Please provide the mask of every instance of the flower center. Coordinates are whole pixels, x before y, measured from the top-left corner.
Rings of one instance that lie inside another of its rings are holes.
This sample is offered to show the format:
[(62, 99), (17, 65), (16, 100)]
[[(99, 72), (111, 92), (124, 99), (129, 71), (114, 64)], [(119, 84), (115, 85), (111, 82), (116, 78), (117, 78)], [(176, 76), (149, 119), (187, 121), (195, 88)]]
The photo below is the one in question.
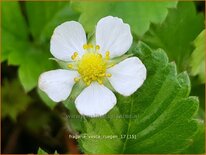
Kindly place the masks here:
[[(110, 58), (110, 53), (108, 50), (104, 58), (99, 52), (100, 47), (98, 45), (94, 47), (94, 46), (90, 44), (86, 44), (82, 47), (85, 49), (85, 54), (78, 60), (77, 61), (78, 55), (77, 51), (76, 53), (75, 51), (71, 58), (76, 61), (75, 68), (79, 73), (81, 77), (77, 77), (74, 79), (76, 83), (77, 82), (81, 79), (85, 82), (86, 85), (90, 85), (92, 83), (90, 82), (96, 81), (100, 84), (103, 84), (103, 79), (106, 77), (111, 77), (111, 75), (110, 73), (106, 73), (106, 69), (110, 67), (111, 67), (111, 65), (108, 61)], [(70, 68), (74, 68), (72, 64), (69, 64), (68, 67)]]
[(97, 82), (102, 83), (102, 77), (104, 77), (106, 72), (106, 63), (104, 59), (103, 61), (102, 55), (98, 53), (96, 53), (90, 52), (92, 53), (88, 53), (84, 54), (79, 62), (78, 67), (78, 71), (80, 75), (81, 75), (83, 79), (86, 83), (86, 84), (90, 84), (93, 81), (99, 81)]

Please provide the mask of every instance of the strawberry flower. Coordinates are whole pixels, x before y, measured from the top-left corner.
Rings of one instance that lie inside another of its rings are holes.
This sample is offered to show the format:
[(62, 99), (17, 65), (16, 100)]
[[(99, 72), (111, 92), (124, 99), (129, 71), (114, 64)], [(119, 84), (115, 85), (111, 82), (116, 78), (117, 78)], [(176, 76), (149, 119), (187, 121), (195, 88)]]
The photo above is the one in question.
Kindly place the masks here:
[(117, 102), (115, 95), (109, 88), (108, 84), (121, 95), (125, 96), (129, 96), (135, 92), (143, 83), (146, 78), (146, 69), (141, 60), (136, 57), (129, 57), (125, 54), (131, 46), (133, 39), (129, 25), (124, 23), (120, 18), (109, 16), (103, 18), (97, 23), (94, 43), (88, 43), (84, 29), (80, 23), (73, 21), (66, 22), (60, 25), (55, 29), (51, 39), (50, 50), (53, 56), (60, 61), (66, 62), (68, 68), (64, 69), (59, 69), (46, 72), (41, 74), (39, 78), (39, 88), (47, 94), (53, 101), (58, 102), (66, 100), (69, 96), (75, 83), (82, 83), (86, 86), (81, 93), (76, 97), (75, 102), (76, 107), (80, 114), (92, 117), (104, 115), (114, 107)]

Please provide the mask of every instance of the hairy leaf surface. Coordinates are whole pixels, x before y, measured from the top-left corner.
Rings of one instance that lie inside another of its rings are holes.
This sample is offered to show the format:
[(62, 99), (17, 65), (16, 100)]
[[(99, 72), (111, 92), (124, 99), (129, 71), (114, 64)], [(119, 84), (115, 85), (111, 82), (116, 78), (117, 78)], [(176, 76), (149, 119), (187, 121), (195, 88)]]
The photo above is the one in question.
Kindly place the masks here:
[(141, 88), (130, 97), (125, 97), (118, 95), (118, 103), (105, 117), (97, 118), (89, 118), (85, 117), (84, 122), (84, 130), (81, 138), (79, 141), (83, 150), (87, 153), (176, 153), (180, 152), (189, 145), (192, 137), (198, 129), (197, 121), (192, 119), (198, 108), (198, 101), (196, 97), (188, 97), (190, 90), (190, 81), (186, 72), (177, 74), (175, 62), (169, 63), (166, 55), (164, 51), (160, 49), (153, 51), (146, 45), (143, 43), (139, 43), (137, 47), (133, 51), (134, 54), (140, 58), (147, 68), (147, 79)]

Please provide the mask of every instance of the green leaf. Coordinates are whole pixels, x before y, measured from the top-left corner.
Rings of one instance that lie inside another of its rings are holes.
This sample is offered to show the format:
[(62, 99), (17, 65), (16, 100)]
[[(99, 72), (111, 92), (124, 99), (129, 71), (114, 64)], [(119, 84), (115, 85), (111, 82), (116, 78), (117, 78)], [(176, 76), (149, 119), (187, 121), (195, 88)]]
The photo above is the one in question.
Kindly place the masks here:
[(177, 74), (175, 63), (169, 63), (165, 52), (161, 49), (153, 51), (148, 46), (143, 43), (139, 43), (137, 47), (134, 49), (133, 53), (140, 58), (147, 68), (147, 78), (142, 87), (130, 97), (124, 97), (116, 94), (118, 103), (105, 117), (97, 118), (89, 118), (85, 117), (83, 124), (84, 128), (81, 135), (80, 145), (84, 153), (93, 153), (97, 154), (101, 153), (149, 153), (147, 154), (156, 153), (179, 153), (190, 144), (191, 139), (198, 129), (198, 125), (197, 121), (193, 119), (193, 115), (197, 112), (198, 106), (198, 99), (195, 97), (188, 97), (190, 90), (190, 81), (186, 72)]
[(170, 60), (175, 62), (177, 65), (178, 70), (182, 71), (188, 68), (188, 62), (190, 55), (192, 51), (192, 42), (201, 31), (203, 30), (204, 26), (204, 17), (202, 13), (201, 14), (197, 14), (194, 3), (192, 2), (179, 2), (177, 8), (178, 9), (170, 9), (167, 17), (163, 23), (161, 24), (152, 24), (150, 30), (143, 36), (142, 40), (155, 49), (160, 48), (164, 49), (168, 55)]
[(199, 128), (197, 134), (195, 135), (193, 140), (191, 146), (182, 152), (182, 153), (187, 154), (204, 154), (205, 152), (205, 125), (203, 121), (202, 120), (199, 124)]
[(25, 22), (21, 12), (19, 3), (14, 1), (15, 2), (9, 3), (11, 2), (2, 2), (2, 13), (2, 20), (1, 24), (2, 30), (2, 54), (1, 61), (3, 61), (7, 59), (10, 51), (15, 50), (16, 46), (21, 46), (21, 42), (16, 41), (17, 37), (19, 41), (20, 40), (27, 40), (28, 30)]
[(57, 1), (59, 2), (26, 2), (26, 9), (30, 27), (31, 32), (33, 36), (36, 40), (40, 40), (44, 41), (46, 39), (50, 39), (51, 36), (55, 27), (66, 21), (75, 20), (77, 20), (79, 15), (75, 12), (71, 10), (69, 2), (63, 2)]
[(24, 42), (23, 47), (18, 49), (18, 48), (10, 53), (9, 56), (8, 61), (9, 65), (18, 65), (19, 67), (18, 71), (18, 75), (22, 84), (24, 88), (27, 92), (33, 89), (37, 85), (39, 76), (41, 73), (51, 69), (55, 68), (55, 63), (48, 58), (52, 57), (47, 48), (44, 49), (43, 47), (34, 47), (30, 44), (26, 44), (26, 42)]
[(199, 85), (195, 85), (194, 81), (196, 81), (198, 80), (193, 78), (191, 79), (192, 83), (191, 91), (190, 95), (193, 96), (197, 96), (199, 100), (199, 108), (198, 112), (196, 116), (197, 119), (204, 120), (205, 118), (205, 85), (203, 84)]
[(194, 76), (198, 75), (199, 78), (201, 83), (205, 83), (205, 28), (198, 36), (195, 40), (194, 42), (195, 48), (191, 56), (190, 64), (191, 68), (191, 75)]
[[(37, 84), (39, 75), (43, 72), (49, 70), (56, 68), (55, 63), (47, 59), (52, 57), (49, 51), (49, 40), (55, 27), (65, 21), (70, 20), (77, 19), (78, 15), (71, 10), (69, 6), (69, 2), (26, 2), (26, 10), (24, 16), (22, 15), (20, 7), (18, 2), (4, 2), (2, 6), (2, 17), (5, 17), (1, 20), (3, 21), (2, 30), (3, 37), (2, 38), (2, 50), (3, 56), (2, 60), (8, 59), (9, 65), (15, 65), (19, 66), (18, 75), (23, 86), (26, 91), (32, 90)], [(33, 36), (33, 39), (29, 39), (29, 33), (28, 29), (30, 30)], [(25, 21), (26, 17), (29, 21), (27, 26)], [(15, 14), (12, 12), (15, 11)]]
[(37, 154), (48, 154), (48, 153), (44, 151), (44, 150), (39, 147)]
[(15, 122), (18, 115), (19, 114), (26, 110), (26, 109), (30, 103), (31, 102), (31, 98), (28, 96), (26, 94), (20, 84), (18, 80), (15, 80), (10, 82), (6, 80), (4, 82), (3, 80), (2, 93), (2, 116), (3, 118), (7, 116), (10, 117)]
[(112, 16), (116, 16), (121, 18), (127, 23), (131, 26), (132, 30), (136, 35), (141, 36), (148, 30), (151, 22), (157, 23), (161, 23), (165, 18), (167, 15), (167, 10), (168, 8), (172, 8), (176, 6), (177, 2), (173, 1), (175, 2), (163, 2), (159, 3), (149, 2), (98, 2), (73, 2), (72, 4), (73, 8), (81, 12), (81, 16), (80, 16), (79, 20), (83, 25), (87, 32), (91, 32), (93, 31), (98, 20), (105, 16), (112, 15)]
[[(19, 3), (15, 2), (9, 3), (11, 2), (4, 2), (2, 6), (2, 17), (4, 17), (2, 20), (4, 24), (3, 26), (2, 24), (2, 53), (6, 53), (4, 57), (3, 55), (3, 60), (8, 59), (9, 66), (10, 65), (16, 65), (20, 66), (18, 70), (18, 74), (21, 82), (23, 86), (26, 91), (29, 91), (34, 88), (37, 84), (39, 75), (44, 71), (54, 68), (52, 63), (47, 59), (52, 56), (50, 55), (49, 50), (42, 46), (38, 46), (31, 43), (28, 38), (28, 33), (25, 20), (24, 19), (21, 13)], [(17, 12), (14, 15), (13, 11)], [(18, 24), (13, 24), (16, 23)]]

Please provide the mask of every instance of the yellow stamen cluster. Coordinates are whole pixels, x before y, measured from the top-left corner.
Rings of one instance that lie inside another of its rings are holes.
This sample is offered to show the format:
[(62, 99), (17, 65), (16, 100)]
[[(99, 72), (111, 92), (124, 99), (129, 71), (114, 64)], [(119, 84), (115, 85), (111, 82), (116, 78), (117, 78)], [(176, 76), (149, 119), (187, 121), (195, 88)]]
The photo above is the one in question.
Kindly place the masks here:
[[(112, 65), (108, 63), (108, 61), (110, 58), (110, 53), (108, 50), (105, 54), (105, 57), (102, 56), (99, 52), (100, 47), (101, 46), (97, 45), (95, 47), (91, 44), (86, 44), (82, 46), (85, 51), (85, 53), (79, 60), (79, 57), (77, 61), (78, 54), (77, 52), (73, 52), (75, 53), (71, 56), (72, 60), (76, 61), (76, 65), (74, 65), (78, 67), (75, 67), (81, 76), (82, 77), (78, 77), (74, 78), (74, 81), (77, 82), (81, 79), (85, 82), (86, 85), (90, 85), (92, 83), (90, 82), (96, 81), (100, 84), (103, 84), (103, 81), (105, 77), (109, 77), (113, 76), (109, 73), (106, 73), (106, 69), (110, 67)], [(70, 69), (74, 69), (73, 64), (69, 64), (68, 67)]]
[(88, 54), (84, 54), (81, 59), (78, 66), (78, 71), (82, 77), (84, 82), (88, 85), (93, 81), (98, 81), (101, 85), (102, 81), (102, 77), (106, 76), (105, 75), (106, 69), (106, 63), (102, 58), (101, 54), (95, 53), (86, 53)]

